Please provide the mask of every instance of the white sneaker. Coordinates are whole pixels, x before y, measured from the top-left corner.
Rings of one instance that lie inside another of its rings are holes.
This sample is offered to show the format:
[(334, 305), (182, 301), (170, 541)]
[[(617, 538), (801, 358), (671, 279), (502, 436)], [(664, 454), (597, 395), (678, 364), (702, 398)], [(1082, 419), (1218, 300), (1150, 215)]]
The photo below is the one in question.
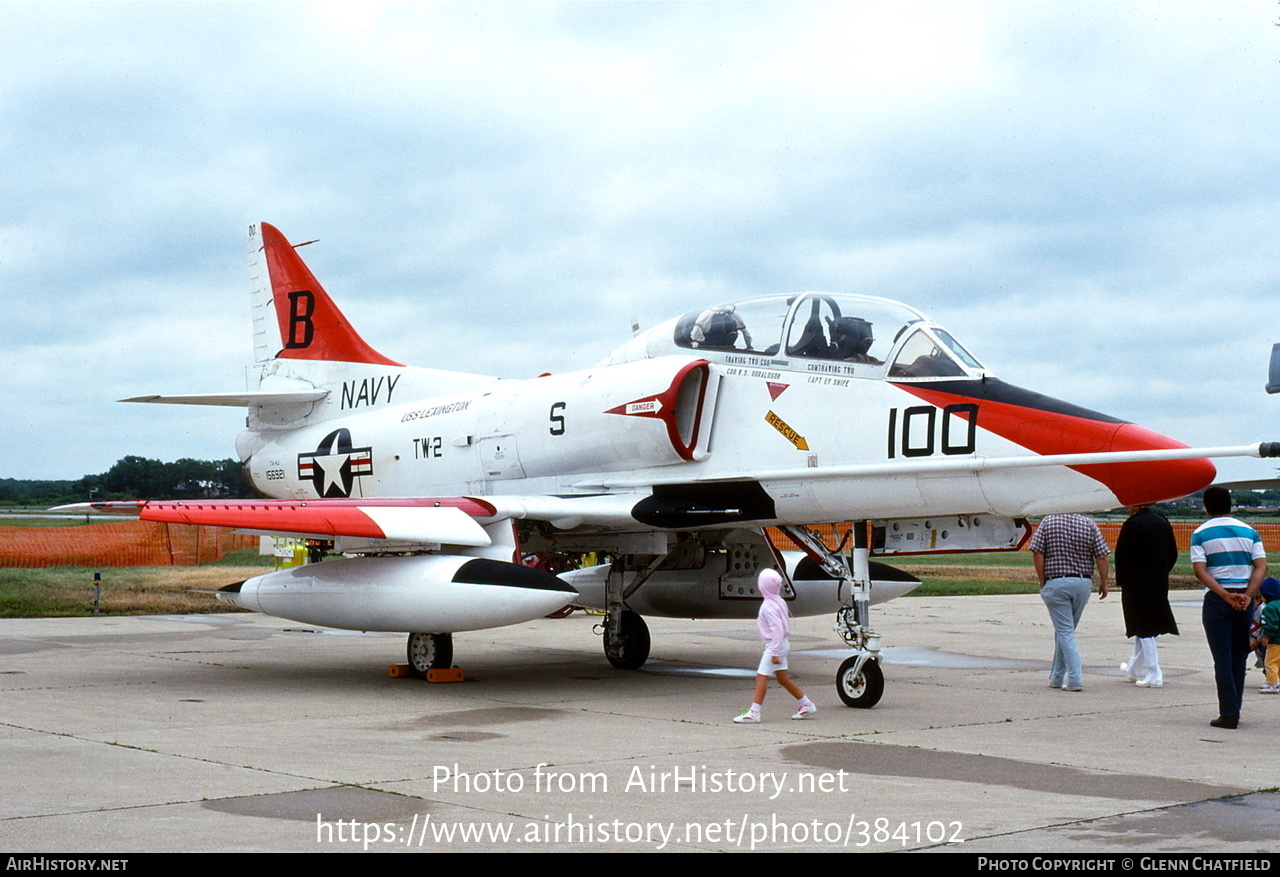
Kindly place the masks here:
[(1138, 687), (1153, 688), (1162, 688), (1162, 681), (1150, 681), (1146, 679), (1141, 679), (1136, 681), (1135, 685)]
[(797, 710), (791, 717), (792, 720), (803, 720), (816, 713), (817, 709), (815, 705), (810, 704), (805, 706), (800, 706)]
[(733, 718), (733, 722), (741, 724), (756, 724), (762, 722), (759, 713), (753, 714), (749, 709), (743, 711), (740, 715)]
[(1280, 684), (1272, 685), (1267, 685), (1265, 684), (1259, 689), (1261, 693), (1268, 694), (1280, 694)]
[(1119, 669), (1127, 676), (1129, 682), (1137, 682), (1140, 678), (1130, 673), (1129, 669), (1130, 665), (1129, 662), (1123, 662), (1119, 665)]

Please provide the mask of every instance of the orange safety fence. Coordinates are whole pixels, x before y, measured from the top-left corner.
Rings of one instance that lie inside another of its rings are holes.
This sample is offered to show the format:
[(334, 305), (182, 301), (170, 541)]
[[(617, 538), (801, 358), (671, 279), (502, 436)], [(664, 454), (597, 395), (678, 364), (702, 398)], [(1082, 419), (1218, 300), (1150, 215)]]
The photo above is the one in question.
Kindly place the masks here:
[(71, 527), (0, 527), (0, 567), (42, 567), (65, 566), (114, 567), (149, 566), (192, 566), (220, 559), (228, 552), (258, 545), (258, 537), (236, 533), (231, 528), (212, 526), (196, 526), (130, 520)]
[[(132, 520), (71, 527), (0, 527), (0, 568), (68, 566), (112, 567), (147, 566), (192, 566), (221, 559), (226, 553), (258, 545), (258, 537), (235, 532), (232, 528), (149, 522)], [(831, 549), (843, 543), (850, 530), (850, 524), (822, 524), (811, 527)], [(1280, 524), (1254, 524), (1269, 550), (1280, 551)], [(1171, 522), (1180, 552), (1189, 550), (1190, 536), (1199, 522)], [(1109, 545), (1114, 547), (1122, 522), (1099, 522), (1100, 530)], [(775, 545), (789, 550), (795, 547), (780, 531), (768, 527), (768, 534)], [(851, 547), (851, 538), (843, 547)]]

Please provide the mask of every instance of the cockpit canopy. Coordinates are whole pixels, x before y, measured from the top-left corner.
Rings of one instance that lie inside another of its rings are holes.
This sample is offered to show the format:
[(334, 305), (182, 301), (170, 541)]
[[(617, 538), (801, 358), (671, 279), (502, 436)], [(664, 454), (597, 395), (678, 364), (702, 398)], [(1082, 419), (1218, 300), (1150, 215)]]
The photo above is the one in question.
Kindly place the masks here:
[(697, 354), (715, 362), (876, 378), (905, 379), (979, 377), (986, 369), (945, 330), (914, 309), (895, 301), (867, 296), (810, 292), (764, 297), (690, 312), (638, 336), (607, 359), (608, 364), (673, 353)]

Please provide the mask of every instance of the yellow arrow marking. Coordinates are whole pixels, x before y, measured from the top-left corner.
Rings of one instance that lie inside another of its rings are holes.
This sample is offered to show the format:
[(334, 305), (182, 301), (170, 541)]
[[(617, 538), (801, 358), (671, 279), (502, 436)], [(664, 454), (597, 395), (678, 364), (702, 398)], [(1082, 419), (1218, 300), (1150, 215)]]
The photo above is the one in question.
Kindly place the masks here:
[(789, 441), (799, 450), (809, 450), (809, 447), (804, 437), (799, 434), (771, 410), (765, 416), (766, 421)]

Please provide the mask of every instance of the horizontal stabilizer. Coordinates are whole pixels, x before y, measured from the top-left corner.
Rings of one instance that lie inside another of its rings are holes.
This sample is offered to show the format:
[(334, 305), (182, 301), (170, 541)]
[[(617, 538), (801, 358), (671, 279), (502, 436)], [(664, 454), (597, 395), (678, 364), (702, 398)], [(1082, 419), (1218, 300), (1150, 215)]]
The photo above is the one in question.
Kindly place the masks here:
[(330, 392), (326, 389), (298, 389), (300, 390), (223, 393), (176, 395), (148, 395), (119, 400), (125, 402), (240, 407), (260, 405), (276, 405), (315, 402), (324, 399)]

